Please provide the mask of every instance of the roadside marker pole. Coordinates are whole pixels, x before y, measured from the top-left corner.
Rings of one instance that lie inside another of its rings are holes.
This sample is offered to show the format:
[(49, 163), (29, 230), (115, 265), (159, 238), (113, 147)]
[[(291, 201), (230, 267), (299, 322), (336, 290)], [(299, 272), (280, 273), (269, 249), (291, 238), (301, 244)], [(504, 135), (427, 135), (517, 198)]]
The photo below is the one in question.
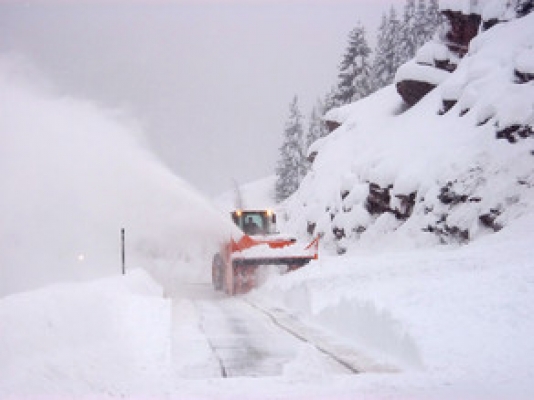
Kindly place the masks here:
[(125, 230), (123, 227), (121, 230), (121, 249), (122, 267), (122, 274), (125, 275)]

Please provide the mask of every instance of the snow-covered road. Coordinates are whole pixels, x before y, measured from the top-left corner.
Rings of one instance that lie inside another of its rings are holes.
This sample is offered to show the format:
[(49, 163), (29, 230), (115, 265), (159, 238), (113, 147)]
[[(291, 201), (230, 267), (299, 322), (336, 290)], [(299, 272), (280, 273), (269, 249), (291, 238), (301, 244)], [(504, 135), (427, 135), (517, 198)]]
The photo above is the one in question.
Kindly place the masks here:
[[(313, 354), (314, 363), (320, 364), (320, 370), (338, 374), (356, 373), (356, 369), (348, 364), (344, 367), (342, 359), (346, 354), (329, 353), (312, 338), (318, 335), (297, 321), (290, 322), (287, 315), (276, 315), (267, 310), (260, 308), (249, 299), (237, 297), (227, 297), (213, 291), (210, 285), (191, 285), (178, 291), (183, 294), (173, 300), (173, 333), (172, 344), (177, 377), (199, 378), (214, 377), (256, 377), (281, 376), (288, 372), (303, 353)], [(184, 319), (189, 320), (186, 325)]]

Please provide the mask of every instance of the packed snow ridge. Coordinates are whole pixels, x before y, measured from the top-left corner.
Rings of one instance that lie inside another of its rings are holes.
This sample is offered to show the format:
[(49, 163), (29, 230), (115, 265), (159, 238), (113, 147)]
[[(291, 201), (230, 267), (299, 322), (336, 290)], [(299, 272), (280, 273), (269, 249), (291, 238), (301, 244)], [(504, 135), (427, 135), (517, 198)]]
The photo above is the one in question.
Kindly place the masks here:
[(395, 237), (412, 245), (439, 243), (464, 243), (501, 229), (530, 210), (533, 204), (534, 170), (534, 146), (532, 139), (534, 120), (534, 87), (532, 82), (534, 37), (534, 14), (498, 24), (476, 36), (470, 43), (469, 52), (462, 58), (453, 59), (458, 64), (451, 72), (430, 67), (432, 59), (451, 58), (448, 49), (436, 41), (425, 45), (414, 59), (399, 70), (397, 81), (406, 76), (438, 86), (408, 110), (392, 85), (358, 102), (331, 111), (324, 118), (342, 125), (312, 146), (309, 152), (317, 152), (311, 171), (305, 178), (296, 194), (284, 204), (293, 228), (302, 234), (321, 235), (325, 243), (341, 252), (351, 247), (365, 247), (381, 245)]

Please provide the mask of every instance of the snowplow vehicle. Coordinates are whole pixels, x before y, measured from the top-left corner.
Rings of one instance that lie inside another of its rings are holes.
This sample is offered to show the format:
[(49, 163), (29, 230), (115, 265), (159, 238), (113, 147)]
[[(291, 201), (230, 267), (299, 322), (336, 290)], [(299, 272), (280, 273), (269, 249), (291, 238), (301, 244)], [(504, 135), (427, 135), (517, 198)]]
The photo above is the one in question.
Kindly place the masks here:
[(219, 252), (213, 257), (212, 272), (212, 282), (215, 290), (224, 290), (228, 295), (243, 294), (257, 286), (259, 269), (264, 266), (275, 265), (280, 266), (283, 273), (297, 269), (318, 258), (318, 246), (319, 238), (314, 239), (310, 244), (303, 245), (294, 238), (283, 235), (276, 231), (276, 214), (271, 210), (236, 210), (231, 213), (232, 221), (239, 227), (243, 234), (237, 241), (233, 238), (222, 244)]

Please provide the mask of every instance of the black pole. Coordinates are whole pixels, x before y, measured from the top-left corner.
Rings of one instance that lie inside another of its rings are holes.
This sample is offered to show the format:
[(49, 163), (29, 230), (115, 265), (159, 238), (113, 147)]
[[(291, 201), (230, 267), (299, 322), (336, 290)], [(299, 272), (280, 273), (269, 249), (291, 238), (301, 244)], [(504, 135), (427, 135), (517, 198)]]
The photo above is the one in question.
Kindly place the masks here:
[(121, 230), (121, 247), (122, 265), (122, 274), (125, 275), (125, 230), (123, 227)]

